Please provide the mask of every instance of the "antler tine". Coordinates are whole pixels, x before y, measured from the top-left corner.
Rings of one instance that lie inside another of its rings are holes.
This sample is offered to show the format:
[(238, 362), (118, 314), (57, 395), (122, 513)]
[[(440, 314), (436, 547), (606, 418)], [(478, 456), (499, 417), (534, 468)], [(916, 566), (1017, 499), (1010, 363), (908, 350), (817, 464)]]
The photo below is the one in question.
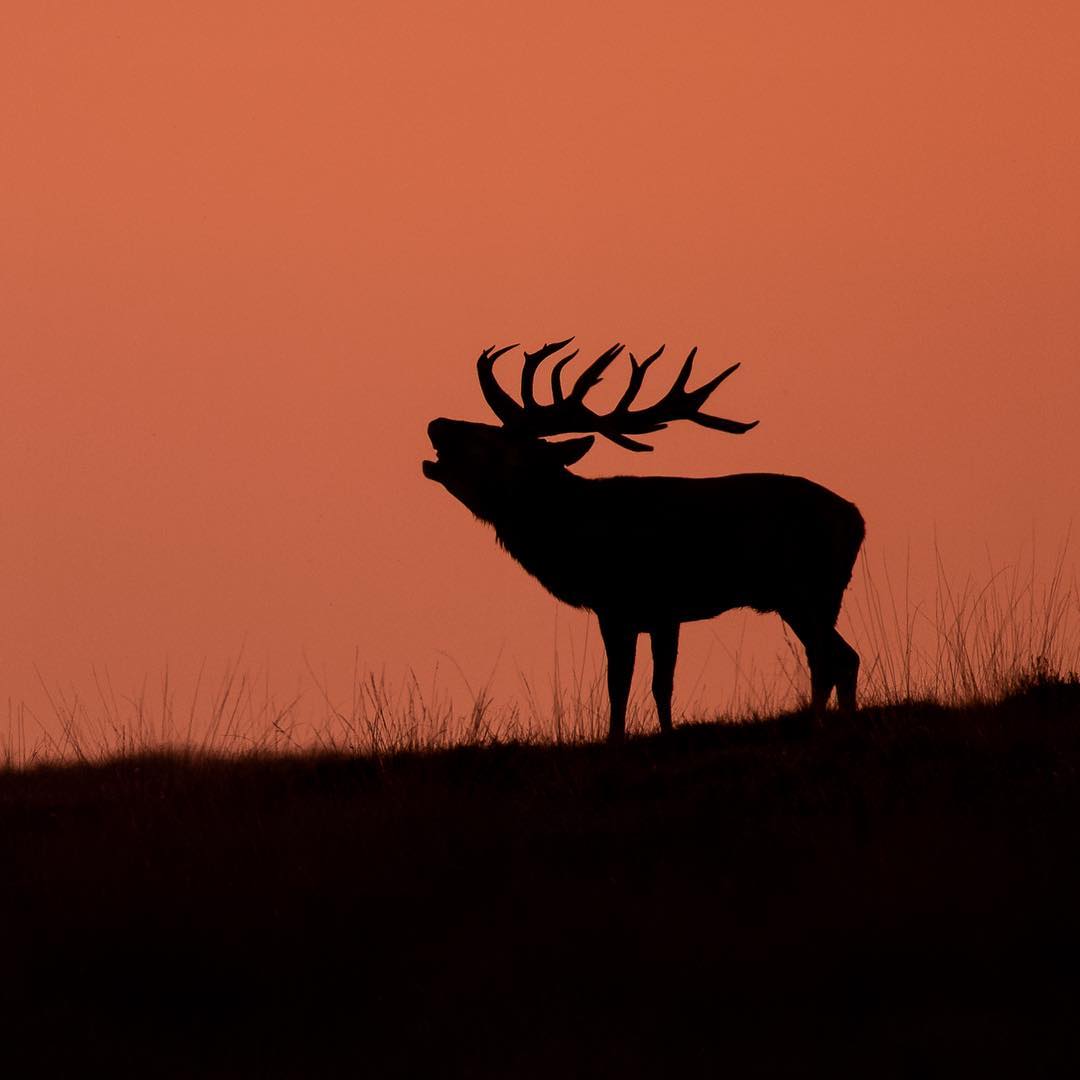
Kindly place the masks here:
[(578, 355), (579, 349), (574, 349), (554, 365), (551, 371), (551, 386), (553, 403), (560, 404), (564, 401), (564, 395), (561, 383), (561, 373), (564, 367)]
[(578, 377), (568, 397), (569, 401), (581, 404), (587, 392), (600, 381), (605, 370), (622, 351), (625, 345), (617, 343), (604, 352), (585, 369)]
[(724, 418), (701, 414), (696, 414), (686, 418), (691, 421), (707, 428), (733, 434), (742, 434), (757, 426), (760, 421), (746, 422), (739, 422)]
[(684, 390), (687, 383), (692, 372), (694, 360), (697, 352), (697, 346), (694, 346), (690, 351), (669, 393), (675, 394)]
[(518, 343), (512, 343), (512, 344), (499, 348), (492, 346), (485, 349), (482, 354), (481, 358), (487, 361), (491, 366), (500, 357), (504, 354), (517, 347)]
[(573, 340), (573, 336), (562, 341), (546, 344), (533, 352), (525, 351), (521, 380), (521, 396), (523, 405), (527, 408), (537, 405), (533, 389), (535, 373), (542, 362), (549, 356), (562, 349)]
[(687, 399), (692, 401), (694, 407), (699, 408), (722, 382), (741, 366), (740, 363), (735, 363), (702, 386), (686, 395)]
[(574, 340), (573, 335), (569, 338), (561, 341), (546, 344), (532, 352), (524, 351), (525, 362), (538, 364), (549, 356), (563, 348)]
[(506, 425), (519, 421), (524, 410), (498, 383), (493, 374), (494, 363), (500, 356), (516, 347), (517, 343), (497, 349), (494, 346), (484, 349), (477, 361), (477, 372), (482, 392), (488, 404), (499, 419)]
[(633, 401), (642, 386), (647, 369), (663, 352), (666, 345), (662, 344), (656, 351), (639, 363), (632, 352), (628, 354), (631, 365), (631, 376), (627, 387), (615, 407), (615, 412), (625, 411)]
[[(617, 432), (600, 432), (601, 435), (622, 448), (635, 452), (652, 452), (654, 448), (650, 445), (644, 443)], [(659, 425), (657, 431), (667, 426), (665, 425)]]

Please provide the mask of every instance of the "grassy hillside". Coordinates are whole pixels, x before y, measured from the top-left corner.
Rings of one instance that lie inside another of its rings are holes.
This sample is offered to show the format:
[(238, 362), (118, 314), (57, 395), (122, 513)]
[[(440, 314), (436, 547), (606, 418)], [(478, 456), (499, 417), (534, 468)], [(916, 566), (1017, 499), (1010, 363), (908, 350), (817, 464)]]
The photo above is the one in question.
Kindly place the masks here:
[(496, 745), (364, 759), (336, 756), (219, 758), (156, 756), (0, 773), (0, 913), (5, 931), (2, 998), (8, 1075), (89, 1075), (97, 1064), (120, 1076), (470, 1076), (487, 1077), (789, 1075), (815, 1071), (882, 1077), (939, 1073), (1053, 1076), (1080, 1062), (1080, 856), (1080, 684), (1043, 681), (995, 706), (954, 710), (929, 705), (870, 710), (812, 731), (799, 715), (745, 726), (699, 725), (617, 747)]

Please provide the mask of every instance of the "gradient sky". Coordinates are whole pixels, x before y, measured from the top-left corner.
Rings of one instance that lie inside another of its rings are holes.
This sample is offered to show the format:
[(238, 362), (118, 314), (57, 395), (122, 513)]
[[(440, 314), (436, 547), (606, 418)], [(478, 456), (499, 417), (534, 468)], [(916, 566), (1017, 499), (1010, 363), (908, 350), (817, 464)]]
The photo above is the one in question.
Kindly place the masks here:
[[(4, 400), (0, 446), (0, 693), (14, 701), (35, 699), (38, 667), (49, 685), (89, 687), (95, 665), (129, 687), (168, 668), (178, 683), (239, 653), (287, 686), (310, 662), (346, 683), (353, 666), (425, 675), (437, 664), (478, 686), (494, 667), (544, 683), (559, 632), (584, 633), (419, 466), (432, 416), (486, 419), (473, 364), (483, 345), (577, 335), (586, 354), (619, 339), (639, 353), (668, 342), (670, 366), (653, 368), (656, 390), (692, 344), (702, 376), (741, 360), (712, 410), (762, 424), (738, 440), (684, 424), (662, 433), (651, 457), (598, 446), (579, 470), (700, 474), (764, 469), (809, 475), (858, 503), (868, 521), (871, 558), (911, 563), (920, 582), (937, 543), (954, 575), (1013, 559), (1034, 533), (1048, 551), (1060, 547), (1078, 504), (1080, 368), (1080, 8), (1069, 2), (511, 3), (39, 2), (7, 5), (0, 19), (0, 359)], [(736, 647), (738, 615), (689, 633), (680, 685), (724, 701), (723, 650)]]

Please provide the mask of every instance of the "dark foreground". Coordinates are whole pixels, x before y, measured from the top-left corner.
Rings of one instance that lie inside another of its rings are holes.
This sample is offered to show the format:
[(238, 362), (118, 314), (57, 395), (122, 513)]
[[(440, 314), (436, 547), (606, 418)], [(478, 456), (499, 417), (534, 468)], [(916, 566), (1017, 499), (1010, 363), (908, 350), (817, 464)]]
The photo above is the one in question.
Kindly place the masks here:
[(931, 707), (871, 712), (809, 734), (793, 719), (739, 728), (702, 726), (618, 747), (493, 747), (375, 761), (338, 758), (220, 761), (150, 757), (101, 765), (0, 774), (3, 1074), (13, 1076), (386, 1076), (571, 1077), (840, 1075), (1071, 1075), (1080, 1058), (1080, 685), (1042, 686), (997, 707), (960, 713)]

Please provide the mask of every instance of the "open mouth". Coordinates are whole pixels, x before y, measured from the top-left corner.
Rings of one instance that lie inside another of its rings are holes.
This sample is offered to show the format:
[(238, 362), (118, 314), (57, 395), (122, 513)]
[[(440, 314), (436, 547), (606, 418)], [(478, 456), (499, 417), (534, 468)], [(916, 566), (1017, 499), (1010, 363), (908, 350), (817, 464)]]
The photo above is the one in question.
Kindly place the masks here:
[(439, 461), (440, 451), (433, 441), (432, 445), (434, 449), (435, 455), (435, 459), (425, 459), (422, 463), (422, 471), (424, 476), (429, 479), (436, 480), (440, 479), (441, 462)]
[(422, 472), (426, 478), (442, 482), (442, 477), (444, 466), (440, 459), (445, 430), (452, 426), (452, 422), (441, 417), (432, 421), (428, 426), (427, 433), (434, 452), (434, 459), (427, 459), (422, 462)]

